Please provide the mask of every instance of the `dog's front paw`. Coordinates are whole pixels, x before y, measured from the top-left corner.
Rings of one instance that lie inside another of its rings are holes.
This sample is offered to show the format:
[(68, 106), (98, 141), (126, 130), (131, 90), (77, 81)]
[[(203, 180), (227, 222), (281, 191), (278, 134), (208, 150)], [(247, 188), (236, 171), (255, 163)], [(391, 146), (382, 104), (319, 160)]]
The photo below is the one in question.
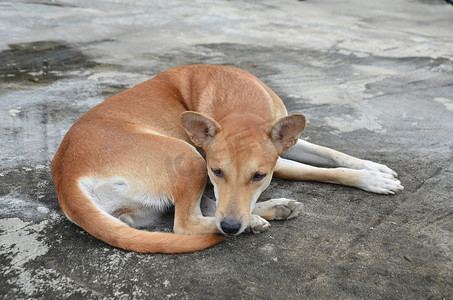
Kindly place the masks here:
[(270, 224), (270, 223), (261, 217), (257, 215), (252, 214), (250, 218), (249, 224), (246, 230), (246, 232), (259, 233), (267, 231), (271, 225)]
[(294, 200), (283, 198), (273, 199), (266, 201), (257, 203), (252, 213), (259, 215), (267, 220), (280, 220), (291, 219), (298, 216), (302, 212), (303, 204)]
[(287, 199), (283, 198), (279, 198), (281, 199), (274, 199), (270, 200), (280, 204), (275, 205), (274, 210), (275, 208), (275, 218), (273, 219), (280, 220), (291, 219), (297, 217), (301, 213), (303, 208), (303, 204), (294, 200)]

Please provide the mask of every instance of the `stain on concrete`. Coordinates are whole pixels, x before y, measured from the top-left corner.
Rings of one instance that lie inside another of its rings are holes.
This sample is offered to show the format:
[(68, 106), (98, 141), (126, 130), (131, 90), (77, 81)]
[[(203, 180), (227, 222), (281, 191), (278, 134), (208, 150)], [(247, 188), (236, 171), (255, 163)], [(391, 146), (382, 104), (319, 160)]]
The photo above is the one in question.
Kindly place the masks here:
[(74, 70), (80, 71), (84, 69), (95, 67), (99, 65), (93, 61), (76, 48), (62, 41), (38, 41), (38, 42), (14, 44), (9, 45), (9, 49), (0, 52), (0, 60), (2, 63), (0, 66), (0, 80), (6, 82), (20, 82), (41, 84), (45, 83), (47, 84), (53, 82)]
[(445, 5), (445, 2), (450, 2), (450, 0), (418, 0), (422, 3), (428, 5)]

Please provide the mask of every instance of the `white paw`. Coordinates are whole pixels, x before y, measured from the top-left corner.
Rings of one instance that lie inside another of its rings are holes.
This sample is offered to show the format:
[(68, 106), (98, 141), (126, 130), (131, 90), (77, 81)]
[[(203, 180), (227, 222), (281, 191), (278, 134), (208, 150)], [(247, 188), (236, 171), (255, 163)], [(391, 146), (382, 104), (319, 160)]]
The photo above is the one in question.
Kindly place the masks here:
[(394, 177), (393, 173), (388, 173), (376, 170), (357, 170), (360, 175), (360, 181), (357, 187), (370, 192), (381, 194), (394, 194), (404, 189), (399, 180)]
[(268, 221), (257, 215), (252, 214), (250, 218), (249, 225), (246, 230), (246, 232), (259, 233), (267, 231), (271, 225), (270, 224)]
[(398, 177), (398, 174), (394, 171), (385, 165), (373, 162), (373, 161), (366, 160), (362, 160), (361, 165), (359, 168), (360, 169), (373, 170), (388, 174), (392, 175), (394, 177)]
[(268, 201), (272, 203), (273, 203), (274, 207), (273, 208), (275, 211), (275, 220), (279, 220), (290, 219), (297, 217), (301, 213), (303, 208), (303, 204), (294, 200), (284, 198), (280, 198), (278, 199), (272, 199)]

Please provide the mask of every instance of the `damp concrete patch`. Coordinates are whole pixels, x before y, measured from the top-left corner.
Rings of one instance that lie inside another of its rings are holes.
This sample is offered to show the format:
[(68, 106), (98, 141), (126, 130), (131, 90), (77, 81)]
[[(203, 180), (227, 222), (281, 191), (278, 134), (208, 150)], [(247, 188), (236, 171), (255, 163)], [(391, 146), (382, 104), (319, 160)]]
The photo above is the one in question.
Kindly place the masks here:
[(66, 43), (61, 41), (38, 41), (38, 42), (15, 44), (10, 44), (8, 49), (0, 52), (0, 61), (2, 61), (0, 68), (0, 80), (6, 82), (22, 82), (26, 84), (33, 83), (40, 84), (53, 82), (62, 77), (69, 72), (76, 70), (81, 71), (88, 68), (93, 68), (99, 66), (80, 51)]
[[(0, 144), (5, 154), (1, 157), (2, 169), (9, 168), (20, 160), (25, 164), (44, 164), (49, 162), (61, 141), (61, 137), (78, 118), (90, 108), (101, 102), (106, 98), (151, 77), (140, 73), (127, 72), (116, 66), (97, 63), (93, 61), (91, 57), (83, 53), (77, 45), (56, 41), (40, 41), (36, 42), (10, 45), (10, 49), (0, 52), (0, 56), (6, 63), (0, 67), (0, 93), (1, 97), (0, 106)], [(17, 144), (19, 140), (25, 142), (27, 146), (17, 150)]]

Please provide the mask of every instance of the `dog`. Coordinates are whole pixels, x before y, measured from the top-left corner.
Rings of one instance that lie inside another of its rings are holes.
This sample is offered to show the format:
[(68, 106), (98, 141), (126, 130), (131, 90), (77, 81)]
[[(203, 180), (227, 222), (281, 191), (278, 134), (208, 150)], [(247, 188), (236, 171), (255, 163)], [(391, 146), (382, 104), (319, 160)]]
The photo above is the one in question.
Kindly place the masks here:
[[(201, 250), (221, 242), (225, 236), (234, 236), (246, 231), (256, 233), (266, 231), (270, 225), (269, 220), (294, 218), (302, 212), (302, 203), (284, 198), (256, 202), (260, 195), (269, 185), (273, 176), (284, 179), (318, 181), (346, 185), (381, 194), (395, 194), (403, 189), (396, 173), (385, 165), (363, 160), (298, 139), (306, 124), (304, 114), (289, 115), (281, 99), (258, 78), (242, 70), (226, 66), (192, 65), (179, 67), (163, 72), (151, 79), (111, 97), (84, 114), (68, 131), (52, 161), (51, 171), (57, 192), (59, 204), (66, 217), (95, 237), (115, 247), (143, 253), (180, 253)], [(163, 212), (174, 206), (174, 233), (152, 232), (136, 229), (151, 224)], [(215, 202), (203, 196), (208, 176), (214, 188)]]

